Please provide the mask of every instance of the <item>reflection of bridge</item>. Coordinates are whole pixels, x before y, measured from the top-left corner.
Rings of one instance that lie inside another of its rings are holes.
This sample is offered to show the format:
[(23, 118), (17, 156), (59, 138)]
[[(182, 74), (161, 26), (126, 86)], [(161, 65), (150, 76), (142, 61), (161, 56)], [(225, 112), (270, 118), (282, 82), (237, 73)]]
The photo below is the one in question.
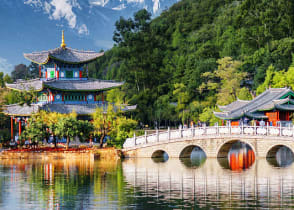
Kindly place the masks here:
[(224, 169), (213, 159), (207, 159), (205, 163), (199, 168), (191, 168), (186, 166), (178, 159), (170, 159), (166, 162), (162, 163), (156, 163), (150, 159), (146, 158), (137, 158), (123, 161), (123, 171), (126, 182), (132, 185), (136, 191), (142, 192), (151, 197), (156, 197), (168, 203), (180, 199), (184, 200), (188, 206), (196, 204), (203, 208), (215, 203), (214, 208), (227, 209), (231, 208), (233, 209), (242, 207), (246, 209), (251, 208), (269, 208), (273, 207), (280, 208), (293, 208), (293, 204), (294, 186), (293, 164), (287, 168), (274, 168), (264, 159), (257, 160), (249, 170), (237, 172)]
[(174, 130), (170, 130), (158, 133), (158, 130), (155, 134), (140, 136), (127, 139), (123, 146), (123, 151), (126, 157), (156, 157), (161, 155), (165, 152), (171, 157), (189, 157), (190, 154), (195, 147), (199, 147), (205, 152), (207, 157), (226, 157), (233, 143), (240, 141), (248, 144), (253, 150), (257, 157), (261, 157), (274, 156), (275, 154), (281, 146), (285, 146), (294, 151), (294, 127), (277, 127), (267, 126), (263, 127), (253, 126), (240, 126), (242, 127), (234, 126), (230, 127), (226, 126), (217, 126), (213, 127), (202, 127)]

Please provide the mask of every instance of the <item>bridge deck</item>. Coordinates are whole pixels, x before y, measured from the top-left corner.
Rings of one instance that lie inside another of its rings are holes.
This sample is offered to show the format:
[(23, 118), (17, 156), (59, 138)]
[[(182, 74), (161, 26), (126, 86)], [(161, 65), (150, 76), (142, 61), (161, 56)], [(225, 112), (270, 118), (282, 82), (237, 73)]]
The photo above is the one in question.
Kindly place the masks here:
[(205, 140), (225, 138), (228, 139), (263, 139), (281, 141), (294, 141), (294, 127), (285, 127), (263, 126), (215, 126), (211, 127), (200, 127), (183, 129), (173, 130), (169, 130), (162, 132), (157, 132), (148, 136), (145, 131), (145, 135), (137, 137), (129, 138), (124, 142), (123, 149), (124, 151), (128, 151), (140, 148), (150, 147), (156, 145), (167, 144), (171, 142), (178, 142), (199, 139)]

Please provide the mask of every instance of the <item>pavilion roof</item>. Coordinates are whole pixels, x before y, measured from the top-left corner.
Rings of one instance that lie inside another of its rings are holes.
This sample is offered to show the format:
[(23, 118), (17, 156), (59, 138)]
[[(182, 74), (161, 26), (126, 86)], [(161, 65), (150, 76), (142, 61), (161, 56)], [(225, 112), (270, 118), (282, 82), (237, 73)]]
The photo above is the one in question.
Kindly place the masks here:
[(40, 64), (46, 64), (49, 60), (50, 58), (53, 59), (61, 61), (67, 63), (75, 64), (82, 63), (86, 63), (92, 61), (97, 58), (104, 55), (104, 52), (96, 53), (98, 52), (90, 51), (84, 51), (70, 48), (66, 47), (60, 47), (52, 50), (38, 52), (28, 53), (24, 53), (24, 57), (29, 60), (35, 63)]
[(40, 110), (40, 106), (35, 104), (30, 106), (29, 106), (25, 104), (23, 106), (16, 104), (11, 104), (13, 105), (8, 105), (4, 106), (4, 108), (3, 112), (8, 115), (13, 116), (29, 116), (34, 113), (36, 113)]
[(257, 119), (267, 118), (262, 111), (275, 109), (288, 110), (294, 109), (294, 105), (288, 105), (294, 101), (287, 97), (290, 95), (294, 96), (294, 92), (288, 88), (270, 88), (265, 91), (254, 99), (250, 101), (242, 102), (234, 102), (226, 106), (220, 107), (223, 112), (214, 112), (215, 116), (222, 119), (238, 119), (244, 116)]
[(35, 79), (31, 80), (21, 80), (11, 84), (6, 83), (6, 87), (12, 89), (23, 91), (33, 90), (40, 91), (45, 87), (51, 88), (52, 89), (68, 91), (94, 91), (105, 90), (121, 86), (125, 83), (123, 82), (118, 82), (107, 80), (87, 79), (89, 80), (58, 80), (54, 79), (50, 80), (44, 80)]
[(116, 87), (122, 86), (125, 83), (123, 82), (118, 82), (106, 80), (98, 80), (94, 79), (84, 80), (57, 80), (53, 79), (55, 80), (51, 80), (44, 82), (44, 86), (54, 89), (70, 91), (73, 90), (80, 91), (85, 90), (90, 91), (101, 90), (105, 90), (110, 89)]
[[(8, 115), (15, 116), (28, 116), (41, 110), (66, 114), (72, 113), (73, 111), (77, 113), (79, 115), (89, 115), (93, 113), (97, 107), (102, 107), (105, 112), (107, 111), (108, 103), (103, 103), (105, 104), (48, 104), (44, 105), (36, 104), (31, 104), (31, 106), (25, 105), (22, 106), (17, 104), (9, 105), (4, 107), (4, 111), (3, 112)], [(132, 106), (121, 105), (121, 110), (124, 111), (131, 111), (136, 109), (136, 105)], [(117, 109), (117, 106), (113, 108)]]

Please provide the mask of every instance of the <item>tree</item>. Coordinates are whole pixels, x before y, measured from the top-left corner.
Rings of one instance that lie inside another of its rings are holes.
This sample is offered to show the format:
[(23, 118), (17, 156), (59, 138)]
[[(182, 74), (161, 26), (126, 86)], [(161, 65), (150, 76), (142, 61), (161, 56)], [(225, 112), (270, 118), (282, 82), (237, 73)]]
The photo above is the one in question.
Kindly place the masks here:
[(61, 137), (59, 138), (66, 137), (67, 141), (66, 145), (66, 149), (70, 148), (69, 147), (70, 140), (77, 136), (79, 136), (81, 132), (78, 120), (77, 121), (76, 116), (72, 115), (68, 115), (62, 118), (57, 122), (56, 131), (55, 131), (57, 136)]
[(241, 88), (241, 82), (246, 78), (247, 74), (246, 72), (242, 72), (238, 70), (241, 65), (241, 61), (235, 61), (230, 57), (226, 57), (218, 60), (217, 59), (218, 67), (214, 72), (207, 72), (202, 75), (203, 78), (206, 78), (206, 83), (202, 83), (200, 89), (201, 91), (206, 88), (210, 91), (216, 91), (217, 95), (217, 103), (221, 105), (225, 105), (231, 103), (237, 99), (237, 95)]
[(18, 79), (28, 79), (30, 77), (28, 68), (27, 67), (25, 64), (19, 64), (15, 66), (13, 71), (11, 73), (11, 77), (15, 82)]
[(107, 109), (107, 112), (101, 108), (98, 107), (92, 115), (93, 121), (94, 131), (94, 135), (98, 135), (100, 138), (100, 147), (103, 147), (103, 140), (106, 136), (110, 136), (111, 138), (109, 144), (117, 147), (121, 147), (123, 145), (124, 141), (126, 138), (131, 136), (133, 132), (133, 131), (137, 125), (137, 121), (124, 117), (119, 109), (120, 108), (116, 108), (111, 105), (109, 105)]
[(209, 123), (209, 125), (214, 125), (215, 123), (221, 121), (217, 118), (216, 118), (213, 112), (214, 109), (209, 107), (205, 107), (207, 108), (204, 108), (203, 112), (199, 115), (199, 120), (203, 122)]
[(46, 125), (43, 121), (43, 119), (42, 114), (38, 113), (34, 113), (29, 119), (26, 126), (24, 131), (22, 132), (21, 139), (26, 139), (26, 138), (30, 139), (35, 142), (39, 142), (38, 141), (42, 142), (43, 140), (43, 138), (48, 138), (49, 134), (47, 131), (46, 126)]

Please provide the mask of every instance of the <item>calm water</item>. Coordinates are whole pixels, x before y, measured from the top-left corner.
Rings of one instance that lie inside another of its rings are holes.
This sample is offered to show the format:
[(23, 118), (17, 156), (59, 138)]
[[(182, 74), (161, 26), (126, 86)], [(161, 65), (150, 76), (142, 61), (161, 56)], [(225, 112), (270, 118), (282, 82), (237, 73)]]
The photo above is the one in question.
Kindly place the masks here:
[[(196, 149), (189, 159), (169, 159), (160, 161), (149, 159), (131, 159), (123, 161), (69, 161), (57, 160), (53, 162), (45, 162), (21, 160), (0, 161), (0, 185), (1, 189), (0, 204), (0, 209), (107, 209), (142, 209), (175, 208), (179, 209), (186, 208), (220, 209), (253, 208), (294, 208), (294, 164), (289, 164), (285, 167), (279, 167), (279, 162), (284, 158), (290, 158), (283, 153), (274, 161), (263, 159), (255, 160), (246, 170), (244, 160), (242, 158), (242, 168), (233, 171), (230, 165), (230, 157), (226, 160), (206, 159), (204, 154)], [(229, 154), (237, 153), (241, 151), (234, 149)]]

